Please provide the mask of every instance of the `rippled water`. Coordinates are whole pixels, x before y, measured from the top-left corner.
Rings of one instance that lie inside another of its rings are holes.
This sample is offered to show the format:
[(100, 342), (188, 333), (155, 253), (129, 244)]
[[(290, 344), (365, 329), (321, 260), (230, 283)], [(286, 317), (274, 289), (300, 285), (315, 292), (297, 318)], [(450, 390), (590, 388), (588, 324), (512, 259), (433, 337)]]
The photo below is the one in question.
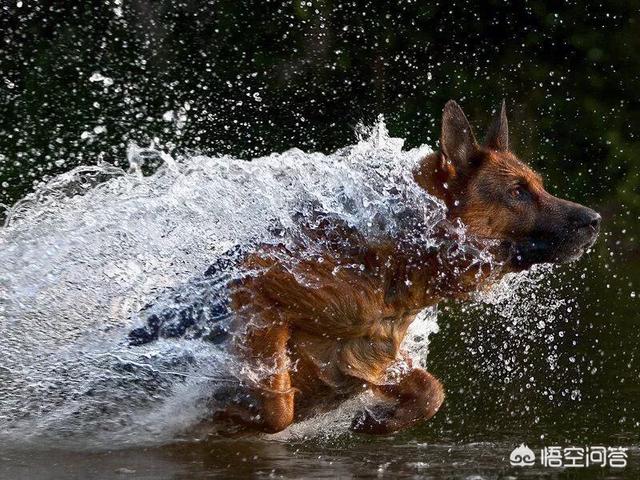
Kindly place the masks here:
[(505, 479), (567, 478), (571, 479), (638, 478), (640, 455), (638, 448), (629, 449), (629, 467), (622, 469), (580, 468), (570, 469), (531, 467), (511, 467), (508, 460), (514, 441), (506, 439), (482, 440), (464, 444), (453, 443), (448, 439), (417, 440), (400, 438), (365, 441), (343, 440), (330, 443), (304, 442), (292, 443), (258, 440), (229, 440), (203, 444), (188, 444), (157, 448), (138, 448), (105, 452), (51, 451), (8, 451), (3, 453), (0, 474), (5, 478), (28, 478), (34, 480), (54, 478), (81, 478), (104, 479), (121, 478), (154, 479), (247, 478), (419, 478), (476, 480)]

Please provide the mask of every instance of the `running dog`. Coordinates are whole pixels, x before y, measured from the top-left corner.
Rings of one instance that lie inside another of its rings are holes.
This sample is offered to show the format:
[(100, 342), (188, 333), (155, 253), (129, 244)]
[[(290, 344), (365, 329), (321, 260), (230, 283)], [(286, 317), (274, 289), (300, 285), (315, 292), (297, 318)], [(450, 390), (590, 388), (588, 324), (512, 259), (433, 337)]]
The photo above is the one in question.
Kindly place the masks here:
[[(273, 433), (367, 389), (380, 398), (380, 404), (358, 413), (351, 424), (352, 431), (371, 434), (387, 434), (410, 427), (433, 417), (444, 400), (444, 387), (434, 375), (405, 361), (405, 369), (389, 371), (402, 357), (401, 345), (409, 326), (420, 311), (446, 298), (460, 299), (499, 280), (504, 273), (525, 270), (538, 263), (559, 263), (575, 260), (596, 241), (602, 217), (589, 208), (553, 196), (544, 190), (542, 179), (510, 150), (505, 103), (497, 111), (482, 145), (476, 139), (467, 118), (457, 103), (451, 100), (444, 106), (439, 150), (423, 159), (413, 173), (414, 180), (426, 193), (440, 199), (446, 207), (447, 223), (460, 222), (466, 226), (467, 242), (478, 241), (478, 248), (488, 248), (496, 263), (481, 262), (466, 249), (456, 249), (457, 235), (445, 227), (435, 231), (448, 251), (399, 239), (372, 242), (350, 227), (327, 218), (308, 225), (307, 236), (322, 240), (323, 250), (319, 254), (305, 255), (305, 245), (270, 245), (234, 256), (235, 266), (252, 273), (229, 283), (228, 297), (207, 302), (207, 318), (231, 315), (243, 333), (233, 335), (232, 344), (247, 366), (263, 373), (260, 380), (241, 387), (234, 401), (213, 414), (217, 421), (231, 423), (244, 431)], [(194, 313), (191, 309), (170, 321), (156, 315), (130, 334), (131, 344), (145, 343), (161, 336), (178, 336), (194, 326)], [(228, 265), (212, 265), (208, 277), (219, 275)], [(219, 341), (223, 332), (208, 333), (210, 340)]]

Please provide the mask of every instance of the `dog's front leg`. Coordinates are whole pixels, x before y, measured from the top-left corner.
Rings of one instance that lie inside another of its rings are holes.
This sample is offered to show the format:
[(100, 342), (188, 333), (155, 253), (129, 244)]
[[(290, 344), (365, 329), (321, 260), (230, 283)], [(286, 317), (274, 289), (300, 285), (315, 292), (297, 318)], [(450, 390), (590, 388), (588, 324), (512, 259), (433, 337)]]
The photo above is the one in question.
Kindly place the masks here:
[(391, 403), (385, 404), (366, 409), (358, 414), (352, 421), (351, 430), (359, 433), (378, 434), (387, 434), (399, 431), (431, 418), (439, 409), (444, 399), (444, 391), (441, 383), (432, 374), (422, 369), (416, 368), (411, 370), (395, 384), (373, 385), (372, 389), (375, 393)]
[(231, 405), (223, 412), (223, 416), (250, 429), (270, 433), (275, 433), (285, 429), (292, 423), (294, 416), (294, 391), (292, 387), (289, 371), (289, 361), (287, 351), (287, 344), (290, 335), (288, 326), (283, 325), (275, 325), (270, 327), (253, 331), (246, 336), (246, 353), (251, 357), (251, 363), (256, 363), (255, 368), (259, 369), (263, 367), (269, 369), (270, 373), (251, 390), (251, 397), (255, 398), (257, 402), (251, 409), (238, 405)]

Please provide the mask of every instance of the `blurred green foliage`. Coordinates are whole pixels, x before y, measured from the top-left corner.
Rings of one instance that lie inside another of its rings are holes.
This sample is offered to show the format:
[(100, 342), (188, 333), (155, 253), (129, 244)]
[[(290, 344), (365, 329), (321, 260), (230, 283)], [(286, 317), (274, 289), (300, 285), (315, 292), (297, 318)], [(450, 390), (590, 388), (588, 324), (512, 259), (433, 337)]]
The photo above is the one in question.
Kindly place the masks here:
[[(62, 2), (44, 1), (3, 3), (0, 14), (3, 41), (0, 47), (0, 203), (12, 204), (46, 175), (65, 171), (78, 164), (105, 161), (125, 163), (127, 142), (146, 144), (153, 140), (167, 150), (194, 149), (214, 154), (229, 153), (247, 158), (293, 147), (328, 151), (354, 142), (353, 125), (384, 113), (392, 134), (406, 138), (409, 146), (425, 143), (436, 146), (441, 108), (450, 97), (461, 103), (481, 136), (490, 114), (503, 96), (508, 101), (514, 150), (546, 174), (550, 190), (600, 208), (609, 222), (628, 233), (622, 244), (636, 250), (640, 208), (640, 99), (640, 10), (638, 2), (608, 0), (601, 2), (486, 1), (482, 2), (268, 1), (181, 1), (155, 0)], [(95, 72), (114, 81), (95, 79)]]

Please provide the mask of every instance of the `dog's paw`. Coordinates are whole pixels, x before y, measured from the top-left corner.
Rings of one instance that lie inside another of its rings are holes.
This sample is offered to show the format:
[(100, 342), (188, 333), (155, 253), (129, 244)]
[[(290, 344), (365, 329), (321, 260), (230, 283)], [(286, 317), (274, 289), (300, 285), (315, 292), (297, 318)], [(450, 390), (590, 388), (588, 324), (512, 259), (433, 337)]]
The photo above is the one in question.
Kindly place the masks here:
[(366, 407), (355, 415), (351, 423), (350, 430), (357, 433), (380, 435), (392, 433), (394, 430), (391, 426), (389, 421), (393, 414), (393, 409), (387, 406), (379, 405), (380, 406)]

